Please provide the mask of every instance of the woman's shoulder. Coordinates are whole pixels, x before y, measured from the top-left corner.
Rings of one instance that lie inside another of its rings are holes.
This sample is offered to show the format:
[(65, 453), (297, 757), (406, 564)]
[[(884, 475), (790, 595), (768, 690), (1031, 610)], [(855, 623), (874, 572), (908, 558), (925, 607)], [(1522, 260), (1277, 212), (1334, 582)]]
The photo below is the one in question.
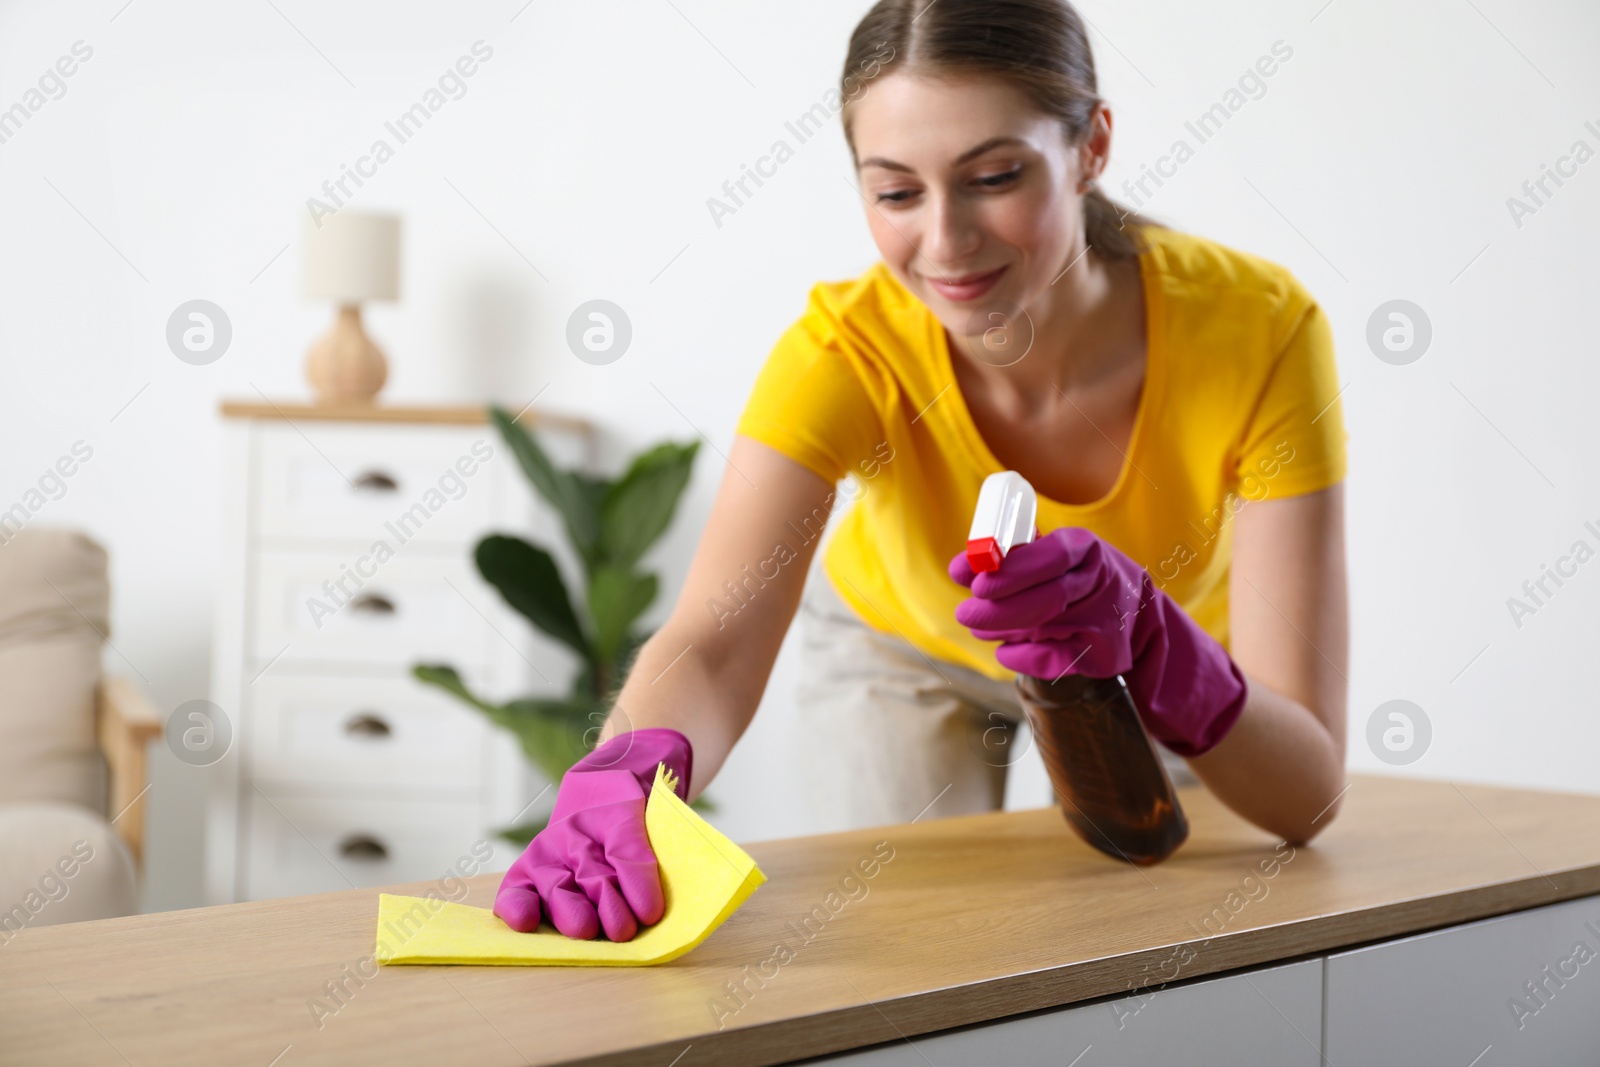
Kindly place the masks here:
[(1166, 282), (1169, 293), (1196, 310), (1227, 310), (1231, 313), (1253, 308), (1266, 317), (1263, 321), (1278, 324), (1285, 319), (1298, 319), (1315, 300), (1287, 267), (1199, 235), (1150, 225), (1140, 230), (1151, 260)]
[(860, 342), (876, 340), (881, 334), (896, 334), (922, 327), (916, 313), (921, 306), (880, 259), (854, 278), (817, 282), (811, 288), (800, 321), (819, 339)]
[(800, 314), (781, 335), (768, 359), (779, 380), (788, 381), (812, 374), (855, 383), (876, 403), (886, 404), (908, 389), (915, 393), (934, 376), (934, 338), (926, 312), (880, 260), (855, 277), (813, 283)]

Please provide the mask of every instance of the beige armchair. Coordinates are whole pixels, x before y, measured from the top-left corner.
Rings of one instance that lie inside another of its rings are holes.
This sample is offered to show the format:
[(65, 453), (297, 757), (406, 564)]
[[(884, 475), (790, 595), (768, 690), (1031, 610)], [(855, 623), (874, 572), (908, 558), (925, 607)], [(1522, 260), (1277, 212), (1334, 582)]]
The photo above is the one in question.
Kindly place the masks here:
[(0, 524), (0, 944), (27, 927), (130, 914), (137, 910), (137, 872), (143, 857), (148, 743), (162, 732), (161, 716), (128, 680), (101, 678), (101, 651), (109, 633), (109, 587), (105, 551), (87, 536), (70, 530), (27, 528), (14, 533)]

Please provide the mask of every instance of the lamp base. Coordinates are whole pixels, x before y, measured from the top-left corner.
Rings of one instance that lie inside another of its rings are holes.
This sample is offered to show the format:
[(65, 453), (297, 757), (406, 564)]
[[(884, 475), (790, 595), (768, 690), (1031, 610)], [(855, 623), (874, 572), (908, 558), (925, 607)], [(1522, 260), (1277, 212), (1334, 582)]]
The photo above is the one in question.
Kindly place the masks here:
[(382, 352), (365, 333), (358, 304), (345, 304), (340, 307), (336, 320), (328, 332), (313, 344), (307, 353), (306, 372), (318, 404), (373, 402), (387, 379), (387, 364)]

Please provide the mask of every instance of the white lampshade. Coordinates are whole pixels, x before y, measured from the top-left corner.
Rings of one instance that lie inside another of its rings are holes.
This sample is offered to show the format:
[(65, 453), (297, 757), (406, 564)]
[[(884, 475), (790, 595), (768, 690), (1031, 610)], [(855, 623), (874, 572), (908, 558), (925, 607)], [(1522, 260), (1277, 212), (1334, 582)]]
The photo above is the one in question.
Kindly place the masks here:
[(345, 305), (370, 300), (397, 300), (399, 295), (400, 239), (401, 220), (398, 216), (342, 211), (315, 221), (302, 212), (302, 295), (307, 298), (332, 300)]

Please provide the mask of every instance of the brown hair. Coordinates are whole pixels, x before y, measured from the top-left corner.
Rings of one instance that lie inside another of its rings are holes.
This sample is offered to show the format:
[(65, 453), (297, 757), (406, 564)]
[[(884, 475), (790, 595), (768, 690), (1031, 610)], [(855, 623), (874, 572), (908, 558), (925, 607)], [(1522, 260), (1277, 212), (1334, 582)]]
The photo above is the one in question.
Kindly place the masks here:
[[(1067, 0), (878, 0), (852, 33), (841, 82), (844, 133), (854, 155), (849, 105), (863, 94), (872, 81), (899, 67), (927, 74), (986, 73), (1003, 77), (1026, 93), (1042, 111), (1060, 120), (1068, 144), (1079, 145), (1090, 131), (1096, 105), (1100, 103), (1093, 57), (1081, 17)], [(1153, 222), (1118, 205), (1095, 185), (1084, 196), (1085, 233), (1089, 247), (1105, 259), (1131, 259), (1141, 250), (1138, 228)]]

